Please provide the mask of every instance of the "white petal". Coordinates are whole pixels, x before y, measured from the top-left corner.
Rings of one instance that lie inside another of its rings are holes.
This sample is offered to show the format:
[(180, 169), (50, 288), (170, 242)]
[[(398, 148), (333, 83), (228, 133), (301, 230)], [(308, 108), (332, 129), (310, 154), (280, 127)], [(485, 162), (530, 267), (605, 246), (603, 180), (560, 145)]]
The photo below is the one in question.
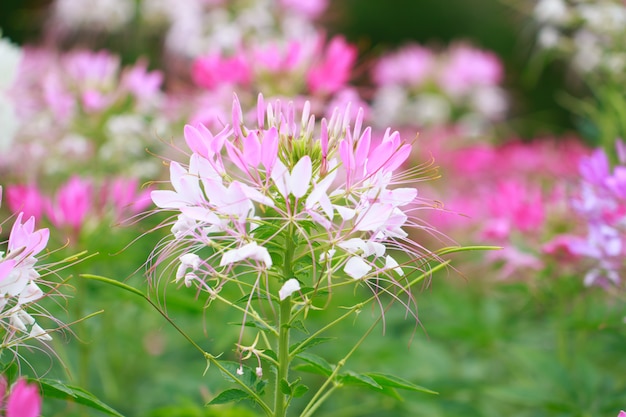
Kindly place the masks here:
[(281, 161), (277, 159), (271, 174), (271, 177), (274, 183), (283, 197), (287, 197), (290, 191), (289, 187), (290, 183), (290, 177), (287, 169)]
[(354, 279), (358, 280), (362, 278), (368, 274), (372, 267), (360, 257), (355, 256), (350, 258), (347, 262), (344, 268), (344, 272)]
[(281, 301), (290, 296), (293, 292), (301, 290), (300, 289), (300, 285), (297, 279), (293, 278), (291, 278), (285, 282), (279, 291), (279, 298)]
[(38, 300), (44, 296), (43, 291), (31, 280), (26, 287), (22, 291), (19, 296), (18, 303), (20, 305), (29, 303)]
[(337, 211), (341, 217), (343, 221), (348, 221), (352, 219), (355, 215), (356, 211), (353, 209), (338, 205), (333, 205), (333, 206)]
[(360, 238), (352, 238), (338, 243), (337, 245), (348, 252), (352, 254), (360, 254), (366, 252), (367, 248), (366, 242)]
[(220, 262), (220, 266), (224, 266), (247, 259), (251, 259), (265, 263), (266, 268), (270, 268), (272, 265), (272, 261), (267, 249), (259, 245), (254, 241), (239, 248), (228, 251), (224, 253)]
[(403, 276), (404, 276), (404, 272), (403, 270), (395, 259), (389, 255), (386, 257), (385, 268), (388, 269), (393, 269), (398, 275)]
[(36, 338), (43, 341), (51, 341), (52, 337), (42, 328), (37, 324), (34, 324), (29, 335), (31, 337)]
[(289, 187), (291, 192), (294, 197), (299, 198), (303, 197), (307, 192), (311, 181), (312, 171), (312, 166), (310, 157), (306, 155), (300, 159), (294, 167), (290, 175), (289, 182), (290, 182)]

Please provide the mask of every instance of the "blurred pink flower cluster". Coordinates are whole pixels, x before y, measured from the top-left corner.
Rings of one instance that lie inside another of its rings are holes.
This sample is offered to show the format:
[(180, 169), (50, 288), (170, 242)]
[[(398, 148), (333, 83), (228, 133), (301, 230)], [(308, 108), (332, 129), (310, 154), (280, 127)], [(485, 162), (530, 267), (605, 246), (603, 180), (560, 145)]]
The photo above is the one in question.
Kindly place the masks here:
[(500, 85), (503, 79), (504, 69), (499, 59), (495, 54), (464, 44), (451, 45), (447, 50), (437, 52), (417, 44), (408, 44), (396, 50), (386, 53), (373, 65), (372, 78), (377, 88), (374, 95), (372, 116), (376, 125), (385, 125), (389, 124), (422, 128), (426, 127), (456, 124), (465, 128), (465, 134), (478, 134), (483, 132), (490, 124), (503, 118), (508, 106), (506, 97)]
[(150, 189), (140, 190), (138, 180), (119, 177), (107, 180), (100, 185), (92, 179), (73, 176), (60, 187), (54, 196), (45, 195), (36, 185), (10, 185), (6, 187), (7, 201), (9, 209), (14, 213), (23, 212), (25, 216), (31, 216), (39, 220), (46, 218), (50, 224), (61, 230), (66, 230), (67, 236), (74, 243), (81, 231), (85, 228), (93, 229), (106, 220), (117, 223), (128, 219), (148, 207), (151, 203), (149, 197)]
[(164, 75), (158, 71), (149, 71), (145, 62), (141, 61), (130, 67), (122, 68), (118, 57), (106, 51), (93, 52), (85, 50), (60, 53), (51, 50), (25, 47), (15, 81), (8, 91), (17, 115), (18, 125), (10, 151), (0, 155), (0, 171), (19, 181), (34, 181), (41, 177), (54, 177), (67, 178), (74, 172), (88, 167), (92, 173), (98, 169), (101, 176), (113, 171), (139, 177), (154, 175), (158, 167), (153, 158), (147, 158), (146, 147), (159, 144), (150, 136), (162, 119), (160, 105), (162, 98), (161, 87)]
[(200, 122), (217, 127), (229, 116), (231, 91), (237, 91), (244, 104), (253, 105), (254, 96), (251, 92), (260, 91), (269, 98), (282, 98), (296, 101), (300, 106), (307, 100), (312, 103), (313, 111), (320, 112), (324, 111), (333, 112), (326, 107), (333, 100), (342, 100), (345, 94), (359, 96), (347, 85), (352, 76), (358, 50), (341, 36), (336, 36), (328, 40), (321, 32), (302, 40), (294, 39), (264, 43), (252, 42), (241, 45), (233, 54), (220, 51), (200, 56), (193, 62), (191, 73), (193, 81), (205, 90), (199, 101), (210, 106), (201, 105), (192, 118), (192, 122)]
[(439, 184), (437, 189), (438, 197), (445, 201), (443, 210), (434, 213), (430, 220), (437, 228), (462, 244), (479, 241), (500, 246), (504, 249), (489, 253), (491, 261), (503, 264), (502, 277), (517, 276), (525, 272), (541, 270), (546, 263), (544, 246), (566, 230), (576, 230), (568, 220), (572, 217), (569, 201), (572, 186), (576, 183), (578, 176), (578, 163), (589, 151), (576, 140), (563, 138), (556, 140), (542, 138), (529, 143), (514, 141), (498, 146), (484, 144), (440, 151), (436, 154), (446, 180), (446, 184)]
[(598, 149), (580, 161), (579, 171), (580, 177), (576, 192), (569, 203), (575, 215), (569, 220), (584, 224), (584, 229), (575, 234), (559, 236), (555, 248), (565, 252), (585, 265), (584, 284), (589, 285), (599, 285), (603, 286), (620, 285), (626, 268), (624, 260), (626, 256), (626, 148), (622, 142), (618, 142), (618, 163), (612, 167), (604, 150)]

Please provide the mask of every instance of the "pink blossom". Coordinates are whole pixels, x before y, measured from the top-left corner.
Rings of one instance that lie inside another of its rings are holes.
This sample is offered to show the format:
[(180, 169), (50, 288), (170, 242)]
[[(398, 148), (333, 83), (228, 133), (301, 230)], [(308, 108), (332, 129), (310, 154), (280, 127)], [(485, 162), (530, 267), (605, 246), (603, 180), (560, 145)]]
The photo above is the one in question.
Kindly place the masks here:
[(379, 85), (388, 85), (392, 84), (403, 85), (418, 86), (427, 80), (434, 68), (435, 60), (432, 52), (426, 48), (416, 44), (410, 44), (396, 51), (383, 56), (374, 67), (372, 76), (375, 83)]
[(453, 95), (464, 94), (474, 87), (481, 86), (497, 85), (501, 81), (503, 74), (502, 64), (496, 55), (486, 51), (482, 51), (465, 45), (461, 45), (451, 50), (447, 62), (440, 74), (439, 79), (439, 83), (444, 90)]
[(256, 72), (260, 68), (273, 73), (284, 73), (291, 72), (304, 65), (309, 61), (314, 53), (313, 47), (312, 49), (307, 41), (291, 40), (282, 48), (278, 44), (273, 43), (263, 46), (257, 46), (252, 49), (251, 54), (255, 64), (253, 68)]
[(92, 185), (90, 181), (74, 176), (58, 190), (54, 201), (48, 206), (48, 216), (51, 222), (57, 227), (69, 226), (76, 231), (80, 230), (91, 208), (93, 198)]
[(314, 94), (322, 93), (331, 94), (339, 90), (349, 81), (354, 64), (357, 57), (357, 50), (355, 46), (351, 45), (341, 36), (334, 36), (326, 47), (324, 51), (320, 50), (319, 53), (321, 57), (319, 61), (313, 64), (307, 75), (307, 85), (310, 91)]
[(507, 237), (510, 228), (516, 229), (522, 232), (535, 232), (540, 230), (544, 220), (545, 214), (543, 198), (541, 192), (538, 188), (532, 188), (521, 182), (513, 180), (499, 183), (494, 191), (493, 196), (488, 204), (490, 213), (490, 218), (495, 219), (503, 219), (506, 223), (505, 229), (493, 227), (497, 224), (492, 220), (488, 224), (486, 231), (487, 235), (500, 238)]
[(72, 81), (87, 90), (98, 88), (102, 88), (106, 89), (111, 87), (119, 70), (120, 62), (119, 58), (104, 50), (96, 52), (90, 51), (76, 51), (68, 54), (63, 57), (63, 67)]
[(33, 216), (37, 220), (41, 219), (43, 213), (46, 205), (48, 204), (45, 197), (40, 192), (36, 185), (15, 185), (7, 187), (7, 201), (9, 209), (14, 213), (23, 212), (25, 217), (29, 217)]
[(148, 71), (146, 61), (140, 61), (133, 66), (133, 67), (126, 69), (122, 75), (121, 82), (120, 81), (121, 86), (132, 94), (140, 101), (144, 101), (149, 100), (157, 94), (161, 86), (164, 77), (162, 71)]
[[(617, 417), (626, 417), (626, 411), (621, 410), (618, 415)], [(626, 2), (625, 3), (626, 5)]]
[(104, 187), (105, 194), (107, 194), (106, 198), (111, 204), (113, 208), (115, 218), (120, 220), (124, 213), (134, 214), (138, 213), (150, 206), (152, 202), (150, 198), (151, 188), (138, 191), (138, 180), (134, 178), (130, 179), (120, 177), (107, 182)]
[(592, 154), (582, 159), (579, 166), (580, 174), (584, 180), (594, 185), (603, 186), (610, 173), (610, 167), (607, 155), (602, 149), (596, 149)]
[(286, 8), (294, 11), (304, 16), (309, 19), (314, 19), (316, 18), (325, 11), (328, 5), (328, 0), (309, 0), (305, 1), (299, 0), (280, 0), (281, 5)]
[(192, 65), (191, 74), (193, 81), (199, 86), (211, 90), (224, 83), (235, 85), (247, 85), (251, 80), (251, 69), (243, 53), (239, 52), (229, 57), (225, 57), (222, 53), (218, 52), (197, 58)]
[(39, 417), (41, 414), (42, 398), (36, 385), (27, 383), (25, 379), (20, 378), (13, 386), (7, 401), (6, 410), (6, 417)]

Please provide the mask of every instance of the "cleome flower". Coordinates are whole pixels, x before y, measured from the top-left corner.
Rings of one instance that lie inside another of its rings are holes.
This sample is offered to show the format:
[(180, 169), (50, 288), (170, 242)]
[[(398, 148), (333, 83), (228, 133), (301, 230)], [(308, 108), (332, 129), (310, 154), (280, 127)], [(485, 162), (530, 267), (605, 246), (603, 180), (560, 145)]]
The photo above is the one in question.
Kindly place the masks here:
[(48, 332), (39, 325), (29, 311), (34, 308), (33, 304), (45, 295), (38, 284), (40, 275), (35, 266), (38, 254), (46, 247), (49, 236), (49, 229), (35, 229), (35, 218), (31, 217), (23, 222), (23, 214), (19, 213), (13, 225), (8, 240), (6, 252), (0, 252), (0, 330), (2, 334), (2, 348), (10, 348), (33, 338), (43, 341), (48, 341), (52, 340)]
[(420, 198), (413, 182), (429, 168), (428, 164), (401, 170), (413, 147), (389, 129), (378, 139), (370, 127), (363, 128), (363, 112), (359, 111), (353, 123), (349, 106), (341, 111), (336, 108), (331, 117), (317, 123), (308, 103), (304, 105), (302, 115), (296, 115), (294, 104), (275, 101), (266, 105), (259, 94), (255, 125), (250, 128), (235, 94), (231, 123), (215, 134), (202, 125), (187, 125), (184, 130), (185, 141), (192, 151), (187, 164), (171, 161), (170, 180), (173, 190), (154, 190), (150, 195), (159, 210), (174, 212), (170, 222), (172, 237), (158, 247), (152, 260), (155, 265), (167, 261), (177, 270), (176, 281), (184, 280), (185, 285), (198, 287), (214, 297), (228, 281), (246, 282), (251, 301), (255, 293), (279, 302), (291, 296), (304, 298), (327, 297), (335, 285), (350, 282), (365, 283), (377, 293), (387, 292), (396, 298), (407, 297), (403, 302), (409, 310), (415, 302), (403, 283), (429, 252), (409, 238), (408, 230), (417, 228), (431, 232), (414, 214), (430, 205)]

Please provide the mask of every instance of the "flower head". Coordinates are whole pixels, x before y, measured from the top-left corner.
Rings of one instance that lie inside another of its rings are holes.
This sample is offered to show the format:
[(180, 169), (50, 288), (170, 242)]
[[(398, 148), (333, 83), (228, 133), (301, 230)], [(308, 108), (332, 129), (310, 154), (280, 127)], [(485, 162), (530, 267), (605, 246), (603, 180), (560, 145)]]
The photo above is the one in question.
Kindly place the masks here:
[(352, 122), (350, 106), (333, 112), (330, 118), (317, 123), (308, 103), (304, 105), (302, 114), (297, 115), (293, 104), (275, 101), (266, 105), (259, 95), (255, 126), (250, 127), (235, 95), (231, 123), (215, 135), (201, 125), (186, 127), (184, 131), (186, 141), (192, 151), (187, 165), (173, 162), (169, 165), (172, 190), (152, 190), (152, 200), (160, 210), (172, 211), (172, 240), (155, 258), (159, 263), (175, 254), (177, 265), (176, 281), (184, 279), (187, 286), (192, 284), (214, 296), (228, 282), (246, 282), (251, 301), (253, 294), (262, 294), (269, 300), (299, 299), (306, 296), (297, 290), (307, 288), (306, 297), (327, 297), (328, 292), (323, 290), (341, 282), (363, 283), (378, 292), (407, 295), (406, 308), (414, 301), (402, 281), (421, 266), (419, 260), (429, 252), (408, 238), (408, 229), (423, 228), (414, 214), (421, 207), (418, 190), (409, 185), (423, 167), (405, 171), (401, 169), (411, 151), (411, 145), (390, 129), (377, 138), (369, 127), (363, 128), (363, 112), (359, 111)]

